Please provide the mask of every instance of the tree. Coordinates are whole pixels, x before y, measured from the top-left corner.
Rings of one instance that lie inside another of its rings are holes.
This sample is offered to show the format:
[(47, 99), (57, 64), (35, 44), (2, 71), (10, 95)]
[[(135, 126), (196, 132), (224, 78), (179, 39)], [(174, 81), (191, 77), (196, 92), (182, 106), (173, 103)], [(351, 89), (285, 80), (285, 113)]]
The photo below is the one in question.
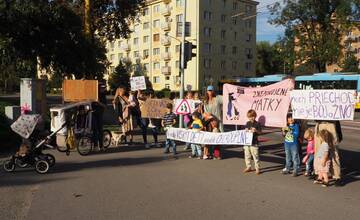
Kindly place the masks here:
[(258, 42), (256, 46), (257, 51), (257, 55), (256, 74), (259, 76), (274, 74), (281, 72), (281, 66), (282, 62), (280, 59), (279, 52), (275, 46), (276, 45), (271, 45), (269, 42), (263, 41), (262, 42)]
[(347, 56), (344, 60), (341, 66), (343, 72), (356, 72), (360, 73), (359, 62), (357, 59), (354, 55), (355, 54), (350, 54), (352, 55)]
[(284, 0), (282, 5), (279, 1), (272, 6), (268, 6), (273, 17), (269, 22), (275, 25), (282, 25), (288, 28), (294, 32), (297, 43), (296, 48), (296, 55), (299, 60), (314, 65), (319, 72), (325, 72), (327, 64), (337, 63), (340, 59), (342, 54), (342, 47), (340, 43), (340, 37), (353, 26), (353, 19), (359, 18), (360, 14), (360, 0), (326, 0), (314, 2), (313, 0), (300, 0), (296, 1), (290, 0)]
[(109, 75), (109, 79), (108, 81), (110, 88), (112, 91), (116, 90), (119, 86), (127, 88), (130, 88), (130, 78), (131, 68), (131, 64), (130, 62), (126, 62), (124, 63), (120, 61), (118, 65), (113, 72)]
[(291, 29), (287, 28), (286, 27), (284, 34), (284, 36), (280, 38), (277, 42), (275, 42), (274, 46), (278, 52), (278, 56), (280, 57), (276, 58), (281, 62), (280, 64), (283, 68), (282, 72), (288, 75), (292, 75), (294, 72), (294, 65), (296, 60), (295, 51), (295, 38), (294, 33)]

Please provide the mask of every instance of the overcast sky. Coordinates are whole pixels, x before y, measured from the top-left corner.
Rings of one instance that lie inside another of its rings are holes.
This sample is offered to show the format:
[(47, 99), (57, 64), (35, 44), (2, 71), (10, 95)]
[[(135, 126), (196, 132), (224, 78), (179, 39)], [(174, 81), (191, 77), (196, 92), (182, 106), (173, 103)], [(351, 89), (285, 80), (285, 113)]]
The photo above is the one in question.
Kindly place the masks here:
[(282, 2), (282, 0), (257, 0), (258, 3), (259, 1), (259, 5), (257, 6), (258, 10), (258, 12), (264, 12), (257, 15), (257, 41), (269, 41), (273, 43), (277, 40), (278, 36), (282, 36), (284, 32), (284, 28), (282, 27), (277, 27), (272, 25), (268, 23), (268, 21), (270, 14), (267, 8), (266, 7), (267, 5), (272, 4), (276, 2)]

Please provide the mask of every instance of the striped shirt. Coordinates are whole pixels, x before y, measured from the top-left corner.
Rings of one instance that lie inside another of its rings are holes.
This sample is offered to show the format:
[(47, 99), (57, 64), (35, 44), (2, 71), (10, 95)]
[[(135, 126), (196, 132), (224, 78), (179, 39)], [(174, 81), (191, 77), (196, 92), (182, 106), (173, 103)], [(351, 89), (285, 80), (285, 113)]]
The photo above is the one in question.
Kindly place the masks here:
[(163, 123), (165, 127), (169, 127), (173, 126), (173, 122), (175, 118), (176, 120), (177, 115), (176, 117), (176, 114), (175, 114), (171, 112), (172, 113), (168, 113), (164, 115), (162, 119), (163, 121)]

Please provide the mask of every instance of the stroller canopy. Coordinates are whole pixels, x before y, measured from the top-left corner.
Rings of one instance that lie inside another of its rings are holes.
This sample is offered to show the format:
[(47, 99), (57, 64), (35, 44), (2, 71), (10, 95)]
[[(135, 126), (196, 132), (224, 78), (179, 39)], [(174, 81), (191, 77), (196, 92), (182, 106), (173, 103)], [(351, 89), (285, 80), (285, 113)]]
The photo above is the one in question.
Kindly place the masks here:
[(24, 114), (23, 114), (11, 125), (11, 129), (22, 137), (28, 139), (38, 124), (42, 120), (41, 115), (37, 114), (28, 115)]

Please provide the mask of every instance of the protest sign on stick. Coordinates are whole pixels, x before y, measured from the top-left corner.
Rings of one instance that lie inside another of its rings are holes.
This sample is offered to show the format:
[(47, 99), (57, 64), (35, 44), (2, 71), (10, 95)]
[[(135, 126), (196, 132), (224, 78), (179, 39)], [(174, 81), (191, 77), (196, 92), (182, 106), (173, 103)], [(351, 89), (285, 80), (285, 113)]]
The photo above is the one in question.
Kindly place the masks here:
[(184, 99), (175, 99), (174, 102), (174, 113), (180, 115), (184, 115), (193, 113), (199, 106), (202, 102), (200, 100)]
[(293, 90), (291, 93), (291, 105), (294, 119), (322, 120), (353, 120), (354, 116), (355, 104), (355, 90)]
[(143, 76), (139, 76), (137, 77), (131, 77), (130, 80), (131, 91), (144, 90), (146, 89), (146, 84), (145, 77)]
[(251, 109), (255, 110), (257, 114), (257, 119), (263, 126), (276, 127), (282, 127), (286, 125), (286, 115), (288, 111), (290, 102), (290, 91), (295, 87), (292, 79), (288, 79), (267, 86), (261, 87), (251, 88), (225, 84), (223, 88), (223, 118), (224, 124), (229, 124), (233, 125), (240, 124), (245, 124), (248, 120), (247, 115), (247, 111)]
[(176, 140), (188, 143), (200, 144), (217, 145), (251, 145), (252, 143), (253, 133), (242, 130), (233, 131), (229, 132), (218, 133), (199, 131), (190, 130), (181, 128), (170, 128), (166, 133), (168, 139)]
[(166, 113), (167, 109), (166, 107), (167, 103), (171, 103), (171, 100), (169, 99), (147, 99), (143, 105), (143, 106), (141, 109), (141, 117), (146, 118), (162, 118)]

